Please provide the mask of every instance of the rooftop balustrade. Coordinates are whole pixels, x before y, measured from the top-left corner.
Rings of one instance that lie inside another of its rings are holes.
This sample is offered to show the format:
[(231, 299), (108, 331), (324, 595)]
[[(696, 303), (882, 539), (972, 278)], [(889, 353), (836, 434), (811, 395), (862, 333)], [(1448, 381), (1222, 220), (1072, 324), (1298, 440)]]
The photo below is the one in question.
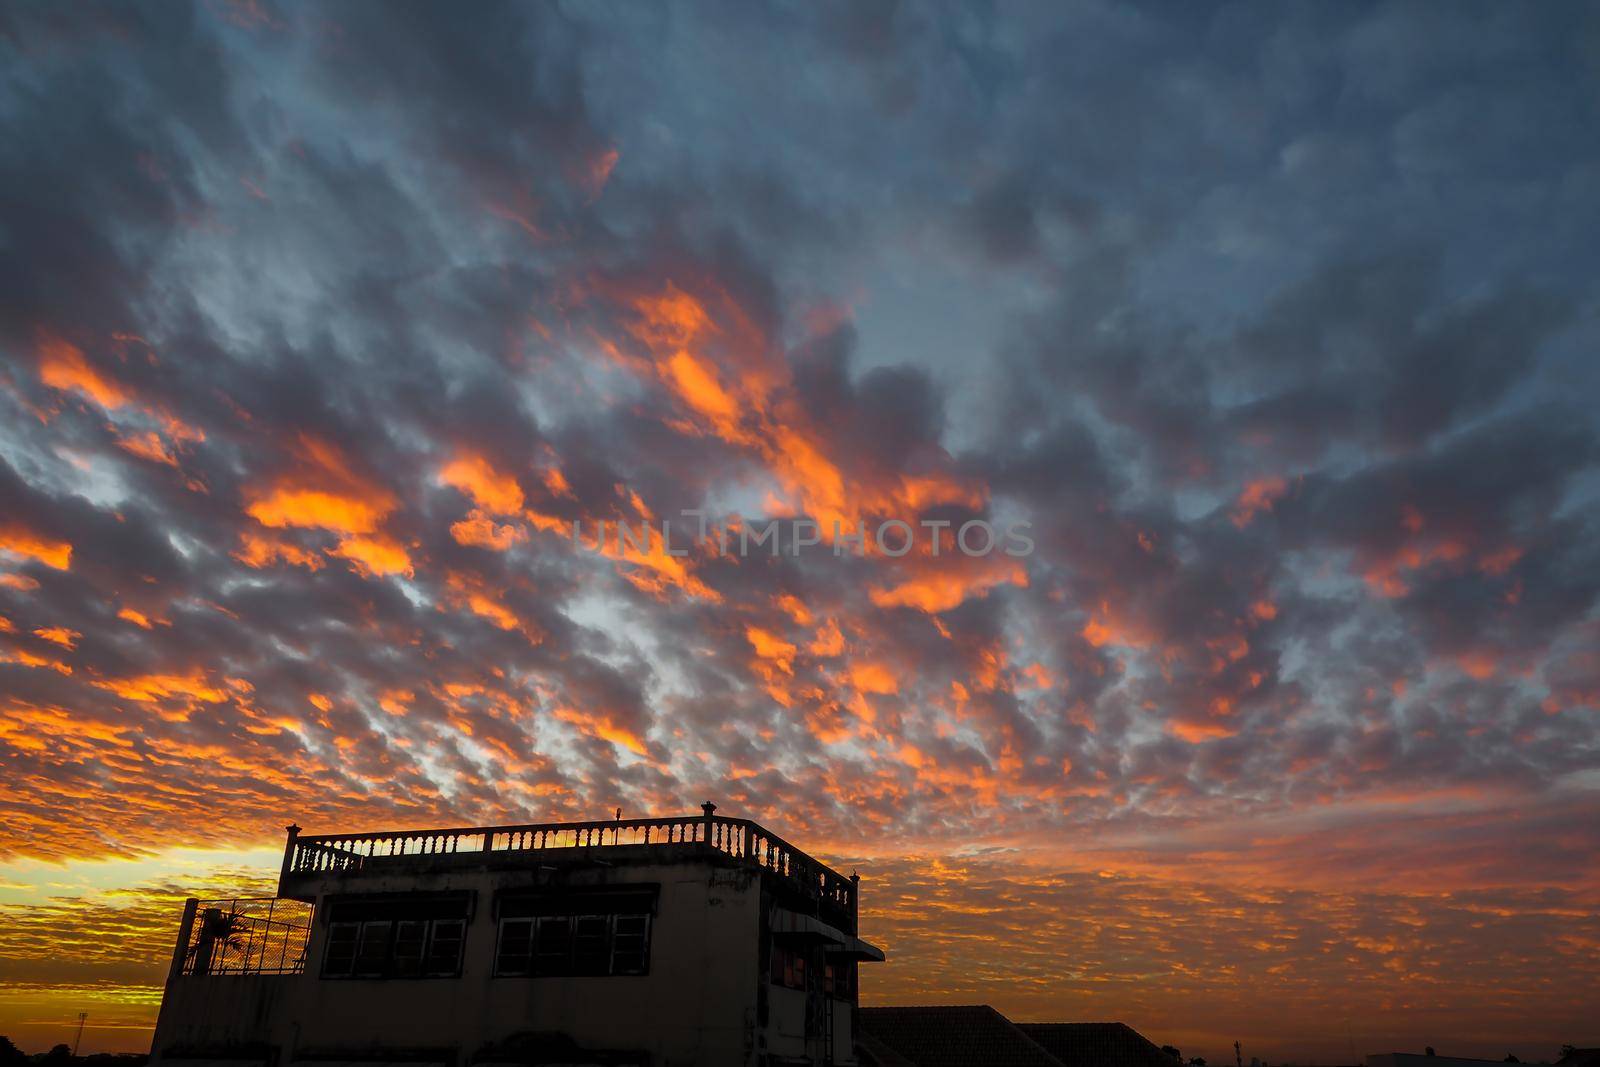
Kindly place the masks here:
[(551, 854), (612, 849), (699, 846), (770, 873), (818, 904), (819, 911), (855, 934), (858, 878), (844, 876), (752, 821), (715, 816), (713, 804), (706, 803), (702, 815), (664, 816), (636, 819), (302, 836), (298, 826), (289, 826), (280, 887), (298, 877), (380, 870), (391, 865), (426, 863), (429, 857), (510, 857), (520, 854)]

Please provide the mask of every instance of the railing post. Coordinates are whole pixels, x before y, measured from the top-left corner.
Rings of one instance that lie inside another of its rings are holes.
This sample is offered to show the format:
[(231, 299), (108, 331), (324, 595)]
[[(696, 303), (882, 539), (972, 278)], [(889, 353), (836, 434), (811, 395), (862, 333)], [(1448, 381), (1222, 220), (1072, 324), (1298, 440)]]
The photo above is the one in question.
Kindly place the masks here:
[(701, 806), (704, 813), (705, 842), (708, 846), (713, 844), (713, 814), (716, 809), (716, 805), (712, 802), (706, 801)]
[(169, 972), (168, 982), (176, 980), (183, 972), (199, 902), (198, 898), (191, 897), (186, 899), (177, 940)]
[(280, 873), (280, 879), (279, 892), (282, 893), (287, 879), (292, 872), (298, 839), (301, 829), (297, 824), (292, 823), (286, 826), (287, 837), (283, 861)]
[(858, 935), (859, 885), (860, 881), (859, 873), (853, 871), (851, 877), (849, 909), (851, 927), (850, 934)]

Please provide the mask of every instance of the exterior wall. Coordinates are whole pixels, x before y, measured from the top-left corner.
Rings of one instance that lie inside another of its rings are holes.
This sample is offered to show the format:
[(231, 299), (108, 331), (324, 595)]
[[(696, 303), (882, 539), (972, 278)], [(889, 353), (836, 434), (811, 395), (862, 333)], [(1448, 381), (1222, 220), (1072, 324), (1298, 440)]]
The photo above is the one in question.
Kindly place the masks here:
[(852, 1024), (855, 1010), (854, 996), (848, 999), (823, 995), (815, 989), (803, 991), (769, 983), (767, 992), (768, 1006), (768, 1022), (765, 1032), (766, 1049), (775, 1061), (825, 1062), (829, 1052), (826, 1043), (829, 1031), (818, 1029), (808, 1033), (807, 1014), (818, 1017), (823, 1013), (831, 1014), (831, 1023), (823, 1019), (820, 1026), (832, 1028), (831, 1063), (852, 1065), (855, 1061)]
[[(483, 864), (439, 871), (395, 870), (315, 876), (295, 885), (295, 895), (318, 903), (304, 976), (175, 976), (169, 981), (152, 1051), (158, 1062), (185, 1048), (198, 1054), (226, 1045), (241, 1054), (262, 1046), (267, 1062), (286, 1063), (297, 1056), (366, 1058), (388, 1049), (395, 1059), (463, 1064), (517, 1033), (564, 1033), (588, 1050), (640, 1050), (650, 1065), (743, 1065), (756, 1063), (758, 985), (767, 979), (761, 967), (761, 872), (700, 857), (673, 862), (577, 863), (496, 869)], [(659, 884), (647, 975), (595, 977), (494, 977), (497, 925), (492, 910), (497, 889), (585, 887), (635, 883)], [(329, 930), (324, 905), (331, 894), (463, 891), (474, 893), (459, 978), (320, 978)]]

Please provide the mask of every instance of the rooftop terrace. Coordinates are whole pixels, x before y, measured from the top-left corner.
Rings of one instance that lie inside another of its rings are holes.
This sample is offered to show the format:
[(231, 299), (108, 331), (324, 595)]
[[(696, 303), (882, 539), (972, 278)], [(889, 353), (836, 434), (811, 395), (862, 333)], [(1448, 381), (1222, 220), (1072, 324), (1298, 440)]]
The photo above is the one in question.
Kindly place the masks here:
[(708, 851), (743, 866), (759, 869), (813, 903), (819, 915), (849, 933), (856, 934), (858, 877), (845, 877), (753, 821), (714, 815), (716, 805), (706, 802), (700, 815), (660, 816), (639, 819), (469, 827), (308, 836), (290, 825), (280, 879), (280, 896), (297, 897), (296, 888), (326, 876), (478, 862), (514, 862), (552, 858), (582, 859), (619, 849), (675, 850), (676, 854)]

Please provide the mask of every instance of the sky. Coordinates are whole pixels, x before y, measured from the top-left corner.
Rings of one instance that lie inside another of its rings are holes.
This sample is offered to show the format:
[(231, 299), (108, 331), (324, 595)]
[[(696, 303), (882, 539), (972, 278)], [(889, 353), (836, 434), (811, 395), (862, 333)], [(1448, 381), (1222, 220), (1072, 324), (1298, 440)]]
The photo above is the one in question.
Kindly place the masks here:
[[(86, 1010), (85, 1050), (146, 1048), (184, 896), (271, 891), (286, 823), (319, 832), (690, 813), (707, 799), (862, 877), (862, 932), (890, 955), (862, 976), (862, 1003), (991, 1003), (1016, 1020), (1120, 1020), (1190, 1056), (1349, 1063), (1385, 1050), (1552, 1060), (1562, 1044), (1600, 1044), (1600, 360), (1600, 9), (1584, 4), (599, 3), (445, 6), (207, 1), (194, 4), (0, 4), (0, 930), (0, 1029), (30, 1051), (68, 1040)], [(817, 523), (818, 545), (724, 552), (720, 540), (774, 520)], [(971, 522), (1026, 529), (1031, 552), (960, 553), (951, 535)], [(908, 551), (847, 535), (894, 520), (923, 535)], [(599, 522), (654, 526), (655, 540), (594, 544)]]

